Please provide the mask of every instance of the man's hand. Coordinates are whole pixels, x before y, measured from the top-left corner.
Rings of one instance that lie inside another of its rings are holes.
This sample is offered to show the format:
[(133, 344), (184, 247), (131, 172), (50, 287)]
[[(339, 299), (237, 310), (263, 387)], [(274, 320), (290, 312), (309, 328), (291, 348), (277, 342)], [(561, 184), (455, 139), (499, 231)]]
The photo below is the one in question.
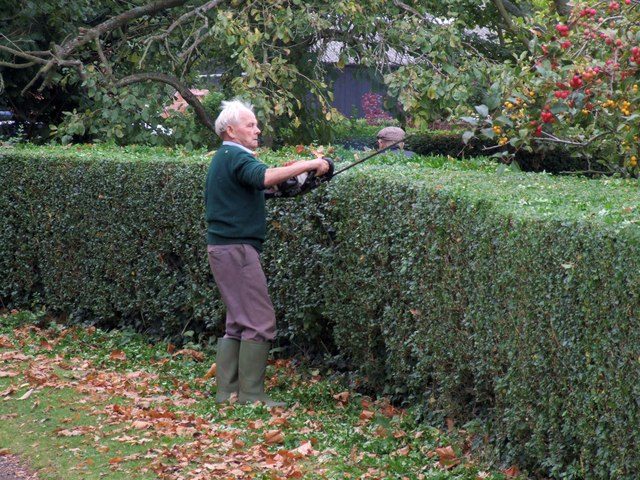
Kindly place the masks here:
[(271, 167), (266, 170), (265, 175), (264, 186), (267, 188), (278, 184), (290, 178), (292, 178), (306, 172), (315, 171), (316, 176), (321, 176), (327, 173), (330, 167), (328, 162), (323, 159), (313, 159), (315, 160), (298, 161), (288, 166), (276, 167)]
[(316, 176), (321, 176), (325, 174), (329, 171), (330, 167), (329, 163), (324, 159), (323, 158), (319, 158), (314, 160), (312, 160), (308, 162), (315, 164), (313, 165), (318, 165), (313, 168), (315, 171)]

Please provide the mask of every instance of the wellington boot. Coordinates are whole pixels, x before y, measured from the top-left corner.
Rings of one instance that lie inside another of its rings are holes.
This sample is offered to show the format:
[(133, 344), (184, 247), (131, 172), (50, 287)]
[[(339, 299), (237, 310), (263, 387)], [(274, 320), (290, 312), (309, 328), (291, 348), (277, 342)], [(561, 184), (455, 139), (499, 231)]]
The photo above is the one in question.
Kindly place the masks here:
[(238, 374), (239, 361), (240, 341), (236, 339), (228, 338), (219, 338), (217, 344), (216, 367), (216, 381), (217, 385), (216, 402), (221, 403), (229, 400), (232, 394), (238, 394), (239, 389)]
[(240, 348), (239, 363), (239, 403), (247, 403), (262, 402), (268, 407), (286, 406), (286, 402), (277, 402), (271, 399), (264, 391), (264, 384), (267, 361), (271, 343), (267, 342), (246, 341), (242, 340)]

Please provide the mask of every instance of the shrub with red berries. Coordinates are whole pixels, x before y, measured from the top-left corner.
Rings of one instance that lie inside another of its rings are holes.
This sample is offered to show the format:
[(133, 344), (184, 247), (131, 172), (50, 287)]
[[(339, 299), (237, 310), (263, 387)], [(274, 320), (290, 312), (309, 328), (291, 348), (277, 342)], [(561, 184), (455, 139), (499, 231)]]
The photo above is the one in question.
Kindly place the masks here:
[(523, 149), (534, 151), (561, 149), (571, 155), (587, 157), (603, 164), (612, 172), (627, 175), (639, 175), (637, 160), (640, 155), (640, 113), (637, 106), (640, 100), (640, 7), (629, 0), (623, 1), (576, 3), (566, 21), (552, 23), (543, 28), (532, 28), (533, 38), (529, 54), (522, 57), (519, 62), (505, 69), (502, 80), (502, 100), (492, 103), (500, 106), (491, 110), (485, 105), (476, 107), (479, 116), (465, 118), (475, 129), (465, 134), (467, 139), (475, 134), (495, 140), (499, 146), (508, 144), (512, 151)]

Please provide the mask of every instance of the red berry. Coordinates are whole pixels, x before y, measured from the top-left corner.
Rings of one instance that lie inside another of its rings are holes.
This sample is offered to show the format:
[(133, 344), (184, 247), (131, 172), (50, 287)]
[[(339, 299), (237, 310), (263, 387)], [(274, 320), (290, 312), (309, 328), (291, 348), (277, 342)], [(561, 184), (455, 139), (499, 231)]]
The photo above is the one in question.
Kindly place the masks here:
[(583, 84), (583, 82), (580, 76), (576, 75), (569, 81), (571, 87), (575, 89), (580, 88)]
[(546, 110), (541, 113), (541, 118), (544, 123), (551, 123), (554, 121), (554, 117), (552, 113), (550, 111)]

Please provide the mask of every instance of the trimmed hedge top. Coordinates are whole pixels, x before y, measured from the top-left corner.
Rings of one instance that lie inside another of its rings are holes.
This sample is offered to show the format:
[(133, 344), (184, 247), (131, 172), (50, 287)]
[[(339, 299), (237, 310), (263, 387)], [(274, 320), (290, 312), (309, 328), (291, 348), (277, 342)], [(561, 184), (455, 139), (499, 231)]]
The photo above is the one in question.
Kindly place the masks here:
[(582, 177), (560, 177), (539, 173), (506, 172), (469, 170), (462, 172), (457, 169), (416, 168), (410, 164), (399, 167), (363, 167), (355, 174), (360, 175), (374, 176), (384, 175), (386, 181), (395, 179), (423, 181), (431, 185), (436, 182), (436, 190), (448, 196), (463, 197), (475, 203), (491, 202), (491, 209), (514, 218), (541, 219), (564, 221), (582, 221), (590, 223), (613, 225), (620, 229), (637, 228), (640, 218), (640, 208), (639, 183), (633, 180), (617, 179), (590, 179)]
[[(485, 158), (458, 160), (443, 156), (406, 158), (400, 155), (386, 154), (374, 158), (344, 174), (384, 177), (385, 181), (416, 181), (431, 184), (437, 181), (436, 190), (448, 195), (464, 197), (479, 203), (490, 202), (492, 207), (506, 215), (531, 219), (545, 219), (563, 221), (585, 221), (590, 223), (613, 225), (619, 229), (635, 228), (640, 222), (640, 183), (636, 180), (612, 178), (590, 179), (582, 177), (558, 177), (543, 173), (523, 173), (510, 171)], [(182, 150), (140, 146), (118, 147), (103, 145), (47, 146), (43, 147), (26, 144), (0, 150), (0, 156), (8, 152), (15, 159), (47, 158), (53, 160), (62, 160), (142, 162), (208, 163), (212, 152)], [(277, 165), (289, 160), (302, 158), (292, 147), (275, 152), (268, 150), (258, 150), (258, 157), (268, 165)], [(337, 150), (335, 157), (339, 168), (354, 160), (354, 153), (347, 150)], [(359, 158), (363, 158), (367, 153), (359, 152)]]

